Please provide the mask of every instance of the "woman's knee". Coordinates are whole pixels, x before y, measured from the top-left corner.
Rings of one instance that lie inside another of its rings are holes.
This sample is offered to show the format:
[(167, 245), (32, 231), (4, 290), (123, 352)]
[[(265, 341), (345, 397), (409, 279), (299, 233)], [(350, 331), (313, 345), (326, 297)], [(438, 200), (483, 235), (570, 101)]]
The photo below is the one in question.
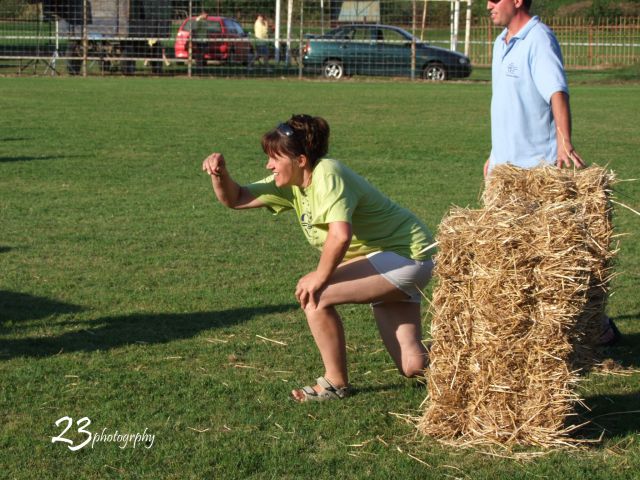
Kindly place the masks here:
[(402, 360), (402, 364), (399, 368), (401, 374), (407, 378), (411, 378), (423, 375), (428, 362), (427, 359), (427, 355), (426, 351), (424, 352), (405, 356)]
[(337, 314), (335, 309), (333, 305), (328, 303), (324, 302), (320, 299), (315, 305), (307, 304), (303, 311), (308, 321), (313, 321), (322, 318), (326, 318), (327, 315), (332, 316), (336, 316)]
[(326, 311), (334, 308), (336, 304), (331, 301), (331, 296), (326, 294), (326, 288), (316, 295), (316, 299), (315, 308), (308, 305), (305, 309), (305, 313), (308, 309), (310, 313), (312, 313), (318, 310), (322, 311), (322, 310)]

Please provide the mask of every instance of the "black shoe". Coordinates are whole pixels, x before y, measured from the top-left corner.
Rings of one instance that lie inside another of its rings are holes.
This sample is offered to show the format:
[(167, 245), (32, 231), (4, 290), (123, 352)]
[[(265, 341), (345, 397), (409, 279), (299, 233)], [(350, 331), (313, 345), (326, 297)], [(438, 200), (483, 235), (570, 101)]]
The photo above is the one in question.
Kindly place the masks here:
[(600, 340), (597, 345), (605, 347), (613, 346), (621, 340), (622, 335), (612, 319), (607, 316), (608, 324), (600, 336)]

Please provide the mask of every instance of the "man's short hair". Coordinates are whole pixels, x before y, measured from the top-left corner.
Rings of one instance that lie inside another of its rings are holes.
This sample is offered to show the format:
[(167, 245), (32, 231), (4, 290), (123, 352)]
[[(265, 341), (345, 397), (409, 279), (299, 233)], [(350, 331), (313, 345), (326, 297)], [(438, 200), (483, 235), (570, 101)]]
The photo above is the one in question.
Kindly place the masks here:
[(524, 5), (528, 12), (529, 9), (530, 10), (532, 2), (532, 0), (524, 0)]

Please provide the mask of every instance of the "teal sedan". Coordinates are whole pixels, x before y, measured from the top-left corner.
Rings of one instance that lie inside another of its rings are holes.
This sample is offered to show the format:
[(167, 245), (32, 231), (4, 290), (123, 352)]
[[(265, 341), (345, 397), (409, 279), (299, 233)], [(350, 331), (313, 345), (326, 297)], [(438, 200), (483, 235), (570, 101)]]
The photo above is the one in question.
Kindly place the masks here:
[(346, 75), (412, 76), (412, 45), (415, 41), (415, 75), (427, 80), (439, 81), (454, 78), (467, 78), (471, 73), (471, 66), (469, 58), (457, 52), (429, 45), (417, 39), (404, 29), (393, 26), (374, 24), (354, 24), (341, 26), (322, 35), (307, 35), (303, 47), (303, 63), (305, 70), (321, 72), (324, 77), (332, 79), (339, 79)]

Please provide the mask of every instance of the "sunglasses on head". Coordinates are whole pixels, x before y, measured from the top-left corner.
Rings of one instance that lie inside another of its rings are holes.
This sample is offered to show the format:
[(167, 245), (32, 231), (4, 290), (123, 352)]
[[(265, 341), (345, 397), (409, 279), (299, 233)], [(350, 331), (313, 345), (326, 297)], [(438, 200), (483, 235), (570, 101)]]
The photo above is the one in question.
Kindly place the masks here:
[(281, 134), (287, 137), (289, 137), (293, 136), (295, 132), (294, 131), (292, 127), (286, 123), (280, 123), (277, 127), (277, 131)]

